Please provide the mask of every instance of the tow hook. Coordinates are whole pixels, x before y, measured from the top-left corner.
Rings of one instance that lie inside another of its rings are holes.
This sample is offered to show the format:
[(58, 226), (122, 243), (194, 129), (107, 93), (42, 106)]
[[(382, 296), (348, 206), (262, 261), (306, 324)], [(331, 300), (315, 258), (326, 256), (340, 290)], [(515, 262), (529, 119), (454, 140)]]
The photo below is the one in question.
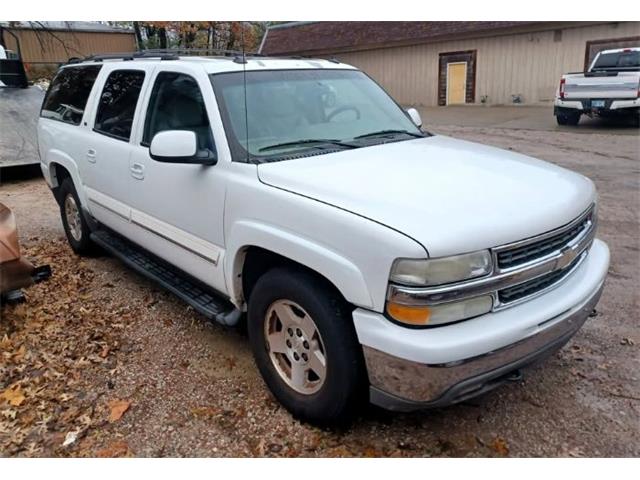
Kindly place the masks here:
[(598, 314), (597, 310), (594, 308), (590, 314), (587, 316), (590, 318), (594, 318), (599, 315)]

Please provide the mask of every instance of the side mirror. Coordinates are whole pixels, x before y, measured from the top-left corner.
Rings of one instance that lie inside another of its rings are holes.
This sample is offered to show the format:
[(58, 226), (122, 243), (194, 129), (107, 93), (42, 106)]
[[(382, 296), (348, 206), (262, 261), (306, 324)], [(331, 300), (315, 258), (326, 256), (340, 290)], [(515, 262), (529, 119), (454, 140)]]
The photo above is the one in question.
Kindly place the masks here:
[(192, 131), (180, 130), (168, 130), (157, 133), (152, 140), (149, 149), (149, 153), (152, 159), (161, 162), (172, 163), (195, 164), (211, 165), (215, 164), (217, 160), (215, 154), (209, 150), (204, 150), (198, 151), (196, 134)]
[(421, 117), (418, 111), (414, 108), (410, 108), (406, 110), (406, 111), (412, 121), (418, 128), (422, 128), (422, 122)]

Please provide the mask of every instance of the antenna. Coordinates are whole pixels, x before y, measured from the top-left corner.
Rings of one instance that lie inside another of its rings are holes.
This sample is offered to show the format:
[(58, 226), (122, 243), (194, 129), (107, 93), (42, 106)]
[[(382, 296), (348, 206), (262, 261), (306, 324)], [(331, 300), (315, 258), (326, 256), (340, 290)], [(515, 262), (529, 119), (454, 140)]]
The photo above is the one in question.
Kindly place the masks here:
[(249, 126), (248, 117), (247, 94), (246, 67), (247, 62), (246, 57), (245, 50), (244, 27), (244, 23), (242, 20), (241, 25), (241, 34), (242, 54), (243, 76), (244, 98), (245, 120), (245, 148), (247, 157), (246, 158), (248, 164), (250, 160), (249, 145), (248, 147), (249, 137), (249, 132), (248, 130)]

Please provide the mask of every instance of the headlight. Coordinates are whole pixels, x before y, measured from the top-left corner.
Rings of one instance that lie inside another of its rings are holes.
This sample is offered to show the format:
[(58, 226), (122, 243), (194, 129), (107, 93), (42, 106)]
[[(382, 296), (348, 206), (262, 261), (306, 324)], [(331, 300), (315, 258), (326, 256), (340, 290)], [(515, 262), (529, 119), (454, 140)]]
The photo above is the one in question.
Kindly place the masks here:
[(489, 295), (485, 295), (465, 300), (428, 306), (427, 305), (413, 306), (387, 302), (387, 314), (399, 322), (415, 326), (434, 326), (441, 325), (481, 315), (491, 311), (493, 304), (493, 298)]
[(399, 259), (395, 261), (390, 276), (390, 282), (407, 285), (426, 286), (432, 286), (456, 282), (483, 276), (492, 272), (492, 260), (491, 253), (487, 250), (483, 250), (466, 254), (432, 259)]

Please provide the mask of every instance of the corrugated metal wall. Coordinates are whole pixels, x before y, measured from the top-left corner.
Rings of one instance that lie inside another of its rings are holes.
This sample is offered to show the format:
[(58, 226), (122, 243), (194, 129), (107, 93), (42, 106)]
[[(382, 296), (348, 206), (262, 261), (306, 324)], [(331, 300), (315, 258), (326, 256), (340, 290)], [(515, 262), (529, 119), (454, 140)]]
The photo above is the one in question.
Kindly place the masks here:
[[(129, 33), (58, 31), (47, 33), (43, 31), (20, 29), (10, 29), (19, 39), (24, 63), (58, 63), (65, 62), (71, 57), (85, 56), (97, 53), (131, 52), (136, 50), (135, 37), (133, 32)], [(4, 36), (9, 49), (16, 50), (15, 39), (6, 32)]]
[(488, 104), (511, 104), (511, 94), (521, 94), (525, 103), (538, 103), (551, 101), (562, 73), (583, 70), (586, 42), (590, 40), (610, 39), (640, 35), (640, 22), (623, 22), (617, 23), (565, 28), (559, 34), (553, 30), (531, 33), (515, 34), (476, 39), (456, 40), (411, 46), (335, 54), (338, 59), (362, 69), (383, 85), (396, 100), (405, 105), (437, 106), (438, 63), (439, 53), (477, 49), (476, 104), (483, 95), (488, 95)]

